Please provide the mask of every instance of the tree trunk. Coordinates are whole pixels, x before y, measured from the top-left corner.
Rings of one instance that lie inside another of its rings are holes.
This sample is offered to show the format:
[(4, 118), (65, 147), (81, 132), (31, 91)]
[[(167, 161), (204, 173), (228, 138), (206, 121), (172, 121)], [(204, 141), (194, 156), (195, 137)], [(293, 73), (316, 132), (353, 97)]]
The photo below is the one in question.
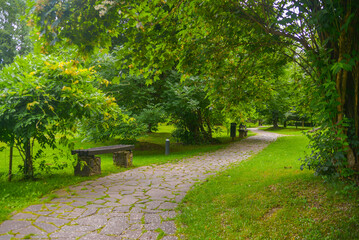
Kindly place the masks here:
[(278, 123), (278, 119), (279, 118), (275, 117), (273, 119), (273, 128), (279, 128)]
[(11, 145), (10, 148), (9, 164), (9, 170), (8, 177), (8, 181), (11, 182), (12, 176), (12, 168), (13, 152), (13, 145)]
[(25, 156), (24, 171), (25, 178), (33, 178), (33, 165), (32, 161), (31, 146), (30, 140), (24, 143), (25, 152)]
[(148, 133), (152, 133), (152, 125), (150, 122), (148, 125), (148, 130), (147, 131)]

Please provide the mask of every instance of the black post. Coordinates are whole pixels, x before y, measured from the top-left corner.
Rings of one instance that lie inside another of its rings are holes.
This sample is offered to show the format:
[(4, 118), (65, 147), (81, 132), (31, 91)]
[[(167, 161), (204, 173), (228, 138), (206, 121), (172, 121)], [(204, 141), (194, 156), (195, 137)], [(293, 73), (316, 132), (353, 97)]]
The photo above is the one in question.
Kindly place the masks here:
[(232, 142), (236, 136), (236, 123), (231, 123), (230, 134), (231, 139), (232, 137)]

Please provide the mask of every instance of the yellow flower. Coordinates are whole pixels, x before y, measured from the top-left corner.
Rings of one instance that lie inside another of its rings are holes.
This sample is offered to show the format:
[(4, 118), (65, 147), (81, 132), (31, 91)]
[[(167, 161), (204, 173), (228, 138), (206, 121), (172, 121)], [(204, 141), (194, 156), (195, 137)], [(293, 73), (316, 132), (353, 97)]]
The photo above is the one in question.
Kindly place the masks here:
[(106, 111), (104, 114), (104, 119), (107, 120), (111, 118), (113, 116), (108, 113)]
[(71, 91), (71, 87), (67, 87), (65, 85), (62, 89), (62, 91), (68, 91), (66, 90)]
[(26, 109), (27, 107), (27, 111), (28, 110), (32, 109), (30, 108), (37, 104), (39, 104), (39, 102), (35, 101), (31, 103), (28, 103)]
[(41, 89), (42, 87), (41, 86), (37, 86), (36, 89), (37, 90)]
[(106, 88), (108, 86), (110, 82), (107, 80), (105, 79), (101, 82), (106, 85)]
[(54, 108), (50, 105), (48, 106), (51, 111), (54, 111)]

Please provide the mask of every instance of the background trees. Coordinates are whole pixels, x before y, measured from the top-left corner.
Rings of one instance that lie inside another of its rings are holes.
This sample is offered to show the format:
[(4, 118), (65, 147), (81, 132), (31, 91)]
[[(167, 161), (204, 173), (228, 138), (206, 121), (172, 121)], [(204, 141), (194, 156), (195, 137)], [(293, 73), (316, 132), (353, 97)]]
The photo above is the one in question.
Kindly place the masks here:
[[(44, 2), (39, 2), (35, 5), (33, 18), (37, 25), (48, 49), (58, 41), (76, 45), (82, 53), (90, 53), (100, 47), (105, 47), (116, 42), (119, 46), (115, 56), (117, 69), (121, 69), (121, 74), (140, 75), (147, 80), (160, 80), (164, 73), (176, 69), (184, 79), (194, 76), (199, 76), (206, 80), (206, 84), (213, 93), (213, 102), (222, 107), (227, 112), (237, 112), (257, 102), (269, 100), (280, 67), (290, 61), (296, 62), (311, 79), (304, 84), (308, 93), (314, 96), (310, 106), (317, 115), (316, 122), (334, 132), (340, 146), (320, 146), (330, 152), (341, 153), (325, 159), (338, 168), (349, 168), (356, 172), (359, 168), (356, 144), (359, 132), (358, 97), (359, 86), (358, 61), (358, 2), (347, 0), (302, 1), (273, 0), (259, 1), (199, 1), (112, 1), (72, 0), (65, 2), (54, 0)], [(323, 158), (319, 151), (312, 155), (311, 161), (317, 161), (319, 167)]]

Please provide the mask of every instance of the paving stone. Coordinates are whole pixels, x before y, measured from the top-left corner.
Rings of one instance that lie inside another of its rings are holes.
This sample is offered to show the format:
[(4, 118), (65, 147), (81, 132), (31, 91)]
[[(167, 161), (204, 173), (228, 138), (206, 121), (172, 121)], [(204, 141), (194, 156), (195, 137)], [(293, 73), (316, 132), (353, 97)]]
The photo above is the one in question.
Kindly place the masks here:
[(166, 234), (172, 234), (176, 233), (176, 226), (174, 221), (166, 221), (162, 223), (161, 228)]
[(40, 235), (42, 237), (46, 236), (46, 233), (37, 228), (33, 226), (29, 226), (25, 228), (19, 230), (17, 236), (16, 234), (16, 238), (24, 238), (26, 236), (31, 235), (29, 234), (34, 235)]
[(130, 223), (141, 221), (144, 216), (144, 213), (130, 213), (129, 215), (129, 219)]
[(111, 240), (122, 239), (121, 237), (115, 236), (110, 236), (94, 233), (90, 233), (80, 238), (82, 240)]
[(92, 208), (85, 210), (81, 215), (81, 217), (85, 217), (90, 216), (95, 214), (98, 210), (97, 208)]
[(153, 200), (160, 199), (160, 200), (165, 199), (169, 199), (174, 198), (174, 196), (171, 191), (164, 190), (158, 189), (151, 189), (153, 190), (149, 190), (146, 194), (147, 195), (151, 196), (151, 197)]
[(98, 228), (91, 226), (73, 225), (69, 226), (67, 225), (63, 227), (58, 231), (50, 235), (50, 238), (56, 238), (67, 237), (68, 239), (72, 239), (85, 235), (89, 232), (91, 232), (97, 230)]
[(154, 209), (157, 209), (160, 205), (162, 202), (163, 201), (152, 201), (145, 204), (146, 205), (146, 209), (152, 209), (150, 210)]
[(137, 239), (142, 235), (142, 231), (140, 230), (128, 230), (123, 234), (122, 233), (121, 237), (126, 238), (133, 239)]
[(161, 239), (164, 240), (178, 240), (178, 237), (176, 236), (165, 236)]
[(39, 205), (33, 205), (28, 207), (24, 209), (24, 212), (36, 212), (41, 210), (43, 206), (42, 204), (37, 204)]
[(130, 195), (126, 196), (125, 196), (118, 202), (124, 205), (131, 205), (137, 202), (138, 200), (138, 198), (136, 198)]
[(59, 227), (57, 227), (52, 224), (41, 222), (34, 222), (33, 224), (38, 227), (44, 231), (48, 233), (51, 233), (59, 229), (57, 228)]
[(158, 214), (146, 214), (144, 215), (145, 223), (160, 223), (162, 220), (160, 215)]
[(176, 208), (177, 207), (177, 203), (165, 202), (161, 204), (158, 208), (159, 209), (166, 209), (171, 210)]
[(153, 231), (150, 231), (146, 232), (138, 239), (143, 240), (157, 239), (157, 235), (158, 237), (159, 233)]
[(144, 230), (144, 225), (139, 223), (135, 223), (137, 224), (131, 224), (129, 228), (127, 229), (132, 230), (141, 230), (141, 232), (143, 228)]
[(98, 210), (97, 214), (100, 215), (106, 215), (112, 212), (113, 210), (114, 209), (109, 207), (107, 208), (102, 208)]
[(90, 216), (78, 219), (74, 221), (76, 223), (80, 225), (84, 225), (95, 226), (97, 228), (99, 228), (106, 225), (107, 221), (108, 223), (107, 217), (106, 217), (102, 215), (94, 215)]
[(128, 220), (127, 218), (122, 218), (114, 217), (109, 220), (106, 226), (102, 229), (101, 234), (107, 234), (120, 235), (129, 227)]
[(9, 240), (14, 236), (12, 235), (1, 235), (0, 238), (0, 240)]
[(161, 228), (161, 223), (159, 222), (151, 222), (153, 223), (144, 224), (144, 228), (149, 231), (159, 229), (157, 228)]
[(31, 222), (29, 221), (24, 221), (10, 220), (6, 220), (8, 221), (4, 221), (0, 226), (0, 234), (4, 234), (10, 231), (15, 232), (16, 232), (20, 229), (25, 228), (31, 225)]
[(55, 225), (56, 226), (61, 226), (70, 222), (70, 220), (66, 219), (56, 218), (52, 217), (40, 216), (36, 221), (36, 222), (40, 222), (51, 223)]
[(172, 218), (176, 217), (177, 213), (174, 211), (167, 211), (163, 212), (159, 214), (162, 218), (163, 220), (174, 219)]
[(132, 206), (122, 206), (120, 207), (115, 207), (112, 212), (120, 212), (124, 213), (125, 212), (129, 212), (131, 207)]
[(35, 220), (40, 216), (36, 215), (35, 215), (27, 213), (20, 213), (12, 217), (12, 220)]

